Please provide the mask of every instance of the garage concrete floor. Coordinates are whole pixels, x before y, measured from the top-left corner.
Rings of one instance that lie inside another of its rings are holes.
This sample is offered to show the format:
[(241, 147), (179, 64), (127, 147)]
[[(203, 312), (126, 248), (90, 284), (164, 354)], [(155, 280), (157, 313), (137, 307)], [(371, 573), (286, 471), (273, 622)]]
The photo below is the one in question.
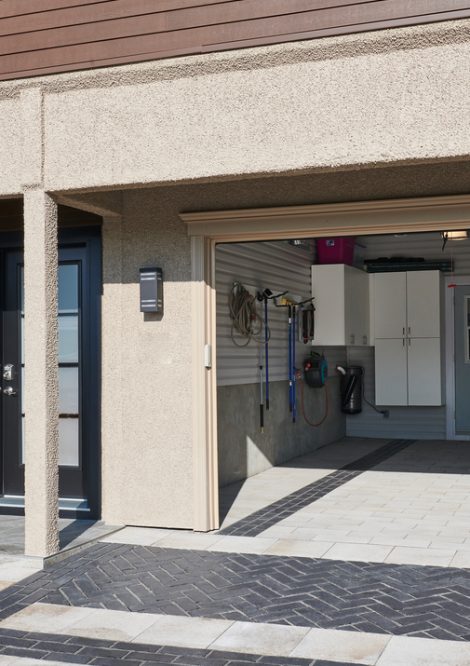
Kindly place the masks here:
[[(310, 454), (252, 477), (244, 482), (221, 489), (222, 525), (219, 531), (207, 535), (182, 531), (127, 528), (109, 537), (108, 541), (206, 550), (273, 554), (359, 561), (470, 567), (470, 445), (464, 442), (399, 440), (390, 444), (389, 440), (347, 438)], [(270, 517), (266, 524), (259, 519), (266, 514)]]

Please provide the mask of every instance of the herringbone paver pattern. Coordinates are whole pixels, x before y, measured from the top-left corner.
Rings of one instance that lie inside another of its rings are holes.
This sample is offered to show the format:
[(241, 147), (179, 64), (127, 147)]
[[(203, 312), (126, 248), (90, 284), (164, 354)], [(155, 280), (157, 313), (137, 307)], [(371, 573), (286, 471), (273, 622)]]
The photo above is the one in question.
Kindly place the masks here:
[(6, 616), (36, 601), (123, 610), (260, 622), (459, 640), (470, 640), (470, 571), (451, 568), (349, 562), (263, 555), (232, 554), (109, 544), (99, 544), (0, 593), (0, 616)]
[(351, 664), (284, 657), (270, 657), (258, 655), (176, 647), (110, 641), (73, 636), (38, 633), (30, 633), (0, 629), (0, 655), (78, 664), (93, 664), (99, 666), (123, 666), (128, 662), (134, 666), (162, 665), (195, 666), (232, 666), (258, 664), (265, 666), (353, 666)]
[(318, 480), (308, 485), (220, 530), (220, 534), (236, 536), (257, 536), (267, 529), (328, 494), (337, 488), (396, 454), (412, 444), (414, 440), (402, 440), (391, 441), (374, 451), (354, 461)]

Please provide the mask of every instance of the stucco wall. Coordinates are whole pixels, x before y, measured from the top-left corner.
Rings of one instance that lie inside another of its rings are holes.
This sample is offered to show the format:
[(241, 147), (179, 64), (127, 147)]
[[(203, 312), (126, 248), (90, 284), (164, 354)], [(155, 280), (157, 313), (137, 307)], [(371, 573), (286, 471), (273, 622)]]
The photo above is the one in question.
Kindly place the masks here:
[(21, 192), (21, 161), (23, 149), (23, 131), (21, 121), (22, 109), (19, 100), (19, 96), (15, 99), (6, 99), (0, 100), (0, 154), (2, 157), (0, 160), (0, 193), (15, 194)]
[[(391, 51), (386, 54), (356, 52), (352, 57), (342, 57), (333, 47), (328, 57), (316, 58), (310, 45), (310, 58), (292, 64), (273, 59), (271, 67), (259, 68), (259, 50), (253, 49), (249, 68), (192, 74), (181, 69), (180, 77), (112, 88), (96, 86), (66, 92), (50, 93), (45, 96), (45, 124), (47, 136), (45, 151), (45, 178), (47, 187), (65, 189), (78, 186), (98, 186), (110, 183), (144, 183), (323, 168), (336, 168), (347, 165), (465, 156), (470, 154), (470, 67), (470, 42), (414, 49)], [(229, 66), (241, 56), (236, 52), (223, 57)]]
[[(8, 156), (8, 167), (0, 176), (0, 195), (16, 194), (29, 180), (29, 161), (23, 159), (23, 149), (34, 152), (41, 172), (37, 181), (50, 191), (229, 177), (233, 176), (358, 167), (367, 164), (384, 164), (441, 159), (467, 158), (470, 153), (470, 20), (457, 21), (212, 54), (1, 83), (0, 88), (0, 153)], [(35, 88), (42, 97), (34, 112), (29, 98), (21, 93)]]
[[(178, 220), (175, 207), (167, 192), (127, 192), (124, 198), (122, 223), (115, 219), (106, 220), (104, 232), (103, 347), (103, 518), (111, 523), (184, 527), (191, 527), (193, 523), (192, 492), (191, 372), (190, 264), (189, 243), (184, 225)], [(139, 267), (156, 266), (163, 267), (165, 308), (163, 316), (139, 313)]]

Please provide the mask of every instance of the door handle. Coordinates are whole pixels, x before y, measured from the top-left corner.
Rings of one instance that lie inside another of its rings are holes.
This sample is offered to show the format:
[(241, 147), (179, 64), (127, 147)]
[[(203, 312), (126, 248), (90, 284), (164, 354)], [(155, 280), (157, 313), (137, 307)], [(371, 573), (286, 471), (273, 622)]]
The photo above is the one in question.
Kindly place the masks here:
[(13, 396), (17, 395), (17, 391), (12, 388), (14, 387), (10, 386), (5, 387), (3, 390), (4, 395), (9, 396)]
[(7, 381), (11, 381), (14, 379), (15, 375), (15, 368), (13, 364), (7, 364), (3, 366), (3, 379)]

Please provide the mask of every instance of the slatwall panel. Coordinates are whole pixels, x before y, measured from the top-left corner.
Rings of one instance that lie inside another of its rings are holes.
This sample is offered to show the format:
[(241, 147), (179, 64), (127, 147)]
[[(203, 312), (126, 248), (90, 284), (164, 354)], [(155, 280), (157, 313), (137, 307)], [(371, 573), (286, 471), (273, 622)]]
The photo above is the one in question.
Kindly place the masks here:
[(254, 46), (400, 26), (470, 17), (470, 0), (344, 0), (157, 0), (33, 0), (1, 0), (0, 7), (0, 79), (9, 79), (157, 59), (167, 57)]
[[(231, 338), (231, 323), (228, 307), (228, 297), (233, 281), (238, 281), (245, 285), (261, 290), (268, 288), (277, 293), (287, 290), (294, 296), (305, 298), (310, 296), (310, 270), (313, 252), (294, 247), (286, 242), (259, 242), (257, 243), (225, 244), (217, 246), (216, 256), (217, 332), (217, 368), (219, 385), (231, 385), (251, 383), (259, 381), (258, 359), (260, 346), (253, 340), (247, 347), (240, 348), (235, 346)], [(286, 309), (277, 309), (270, 302), (269, 309), (269, 322), (271, 333), (270, 346), (270, 376), (273, 381), (288, 379), (288, 344), (287, 313)], [(297, 359), (299, 364), (306, 353), (310, 353), (310, 346), (297, 343)], [(257, 309), (262, 316), (263, 309), (261, 303)]]
[[(347, 416), (347, 433), (351, 436), (388, 437), (411, 437), (420, 439), (435, 438), (445, 438), (446, 430), (445, 407), (420, 408), (416, 407), (403, 408), (397, 407), (390, 408), (390, 419), (385, 419), (364, 403), (361, 415)], [(363, 247), (364, 258), (372, 258), (398, 256), (431, 259), (452, 258), (454, 262), (454, 274), (459, 275), (470, 275), (470, 241), (456, 242), (449, 242), (443, 252), (439, 234), (413, 234), (406, 236), (377, 236), (358, 239)], [(348, 361), (350, 365), (362, 365), (365, 369), (365, 377), (366, 397), (373, 403), (375, 398), (374, 371), (374, 349), (348, 348)]]

